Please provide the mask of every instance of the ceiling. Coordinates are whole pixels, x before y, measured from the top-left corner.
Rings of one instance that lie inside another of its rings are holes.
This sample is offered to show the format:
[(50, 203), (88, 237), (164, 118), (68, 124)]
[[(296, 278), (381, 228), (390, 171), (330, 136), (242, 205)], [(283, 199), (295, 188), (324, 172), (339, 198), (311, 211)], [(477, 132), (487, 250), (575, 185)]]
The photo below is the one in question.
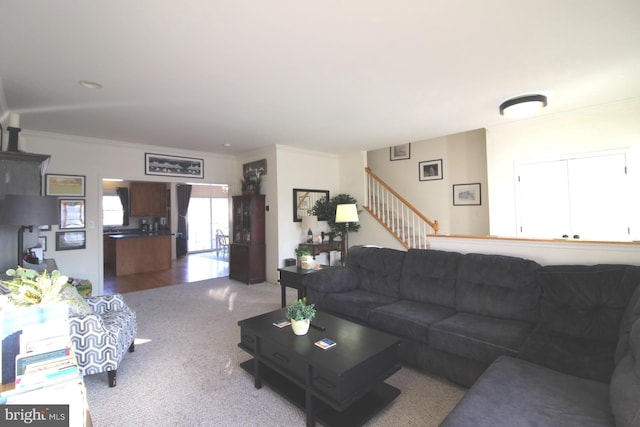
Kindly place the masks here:
[[(336, 153), (379, 148), (505, 123), (509, 120), (499, 115), (497, 106), (508, 97), (540, 92), (550, 99), (544, 115), (640, 97), (640, 2), (636, 0), (528, 0), (351, 0), (347, 1), (269, 0), (134, 0), (87, 1), (77, 0), (5, 0), (0, 8), (0, 114), (5, 126), (8, 112), (19, 113), (22, 129), (235, 155), (267, 145), (280, 144)], [(79, 86), (80, 79), (100, 83), (104, 88), (91, 90)]]

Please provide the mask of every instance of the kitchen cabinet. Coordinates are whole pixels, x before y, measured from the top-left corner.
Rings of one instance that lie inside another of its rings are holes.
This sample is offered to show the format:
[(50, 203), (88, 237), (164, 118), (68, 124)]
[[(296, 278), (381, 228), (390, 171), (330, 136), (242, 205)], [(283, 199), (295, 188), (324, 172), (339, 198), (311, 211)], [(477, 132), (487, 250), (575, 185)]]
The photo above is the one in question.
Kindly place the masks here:
[(265, 196), (261, 195), (233, 196), (232, 221), (232, 228), (230, 248), (230, 255), (229, 278), (247, 283), (258, 283), (266, 280), (266, 266), (265, 227)]
[(130, 187), (130, 215), (133, 217), (167, 217), (167, 204), (166, 183), (131, 182)]

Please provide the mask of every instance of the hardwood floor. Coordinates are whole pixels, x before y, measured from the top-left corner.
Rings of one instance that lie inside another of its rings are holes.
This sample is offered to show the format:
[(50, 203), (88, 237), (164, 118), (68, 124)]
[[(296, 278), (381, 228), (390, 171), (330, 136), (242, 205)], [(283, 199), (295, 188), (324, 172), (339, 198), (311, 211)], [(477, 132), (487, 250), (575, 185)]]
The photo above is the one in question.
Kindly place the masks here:
[(212, 278), (228, 276), (229, 272), (229, 266), (228, 257), (222, 257), (218, 258), (214, 252), (208, 252), (206, 253), (191, 254), (173, 261), (171, 269), (156, 272), (135, 274), (117, 277), (105, 271), (104, 286), (104, 295), (110, 295), (116, 293), (123, 293), (177, 284), (193, 282)]

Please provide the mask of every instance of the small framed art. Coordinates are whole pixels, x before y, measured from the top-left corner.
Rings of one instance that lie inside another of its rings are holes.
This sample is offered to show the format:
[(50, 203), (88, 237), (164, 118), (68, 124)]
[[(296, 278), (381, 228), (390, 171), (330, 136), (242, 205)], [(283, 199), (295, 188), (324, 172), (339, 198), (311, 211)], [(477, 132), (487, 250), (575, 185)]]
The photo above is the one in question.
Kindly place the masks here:
[(261, 175), (267, 175), (267, 163), (266, 159), (260, 159), (262, 160), (255, 161), (248, 163), (243, 164), (243, 176), (249, 175), (254, 176), (259, 173)]
[(59, 203), (60, 207), (59, 228), (62, 229), (85, 228), (85, 199), (60, 199)]
[(85, 176), (79, 175), (46, 174), (45, 179), (45, 191), (47, 196), (60, 196), (83, 197), (85, 196)]
[(87, 248), (86, 247), (86, 231), (67, 231), (65, 232), (56, 232), (56, 251), (83, 249)]
[(390, 161), (403, 160), (410, 159), (411, 155), (411, 143), (407, 143), (390, 147)]
[(460, 206), (481, 205), (481, 183), (472, 183), (470, 184), (459, 184), (453, 185), (453, 206)]
[(419, 162), (419, 181), (439, 180), (443, 180), (443, 163), (441, 158), (436, 160), (431, 160), (427, 161)]
[(46, 252), (47, 250), (47, 237), (45, 236), (39, 236), (38, 239), (38, 243), (40, 248), (42, 248), (43, 252)]
[(204, 178), (204, 160), (197, 158), (191, 158), (158, 154), (150, 153), (145, 153), (145, 174), (150, 175), (171, 176), (200, 178)]

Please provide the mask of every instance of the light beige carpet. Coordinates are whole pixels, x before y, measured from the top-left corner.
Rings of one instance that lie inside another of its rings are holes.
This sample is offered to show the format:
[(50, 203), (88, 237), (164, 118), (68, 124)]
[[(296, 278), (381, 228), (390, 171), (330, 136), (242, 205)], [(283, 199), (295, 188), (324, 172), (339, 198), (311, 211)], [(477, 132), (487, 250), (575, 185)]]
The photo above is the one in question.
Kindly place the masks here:
[[(236, 346), (239, 341), (239, 320), (280, 308), (280, 286), (267, 283), (250, 286), (224, 278), (123, 294), (125, 301), (137, 312), (138, 336), (135, 352), (126, 354), (117, 374), (117, 388), (108, 388), (106, 373), (84, 377), (93, 424), (97, 427), (158, 426), (305, 426), (305, 414), (265, 385), (259, 390), (254, 388), (252, 378), (238, 365), (251, 357)], [(437, 426), (462, 397), (465, 390), (442, 379), (405, 367), (388, 379), (388, 383), (400, 389), (401, 395), (366, 425), (372, 426)], [(290, 291), (288, 301), (293, 301), (295, 289)]]

